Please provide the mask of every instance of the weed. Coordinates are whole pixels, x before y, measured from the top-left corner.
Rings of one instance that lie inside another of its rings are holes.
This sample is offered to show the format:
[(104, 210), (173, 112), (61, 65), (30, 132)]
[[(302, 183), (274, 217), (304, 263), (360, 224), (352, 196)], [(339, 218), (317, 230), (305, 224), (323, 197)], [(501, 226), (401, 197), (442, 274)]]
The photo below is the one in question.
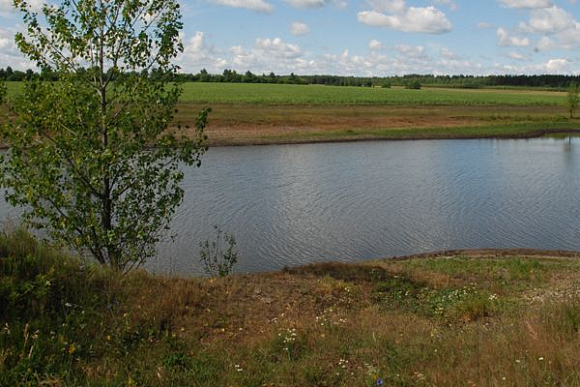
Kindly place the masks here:
[[(226, 279), (171, 279), (140, 273), (118, 276), (62, 254), (22, 232), (0, 236), (0, 385), (207, 386), (404, 386), (509, 385), (514, 386), (579, 385), (580, 306), (576, 284), (580, 278), (580, 265), (571, 260), (530, 259), (517, 257), (426, 259), (376, 262), (372, 264), (325, 264), (287, 270), (288, 272), (238, 276)], [(531, 287), (538, 299), (530, 299), (530, 292), (520, 292)], [(499, 281), (508, 283), (498, 292), (494, 289)]]
[[(209, 242), (209, 240), (200, 243), (200, 257), (205, 273), (212, 277), (216, 276), (223, 277), (232, 274), (234, 267), (238, 260), (238, 253), (236, 247), (236, 241), (234, 236), (223, 232), (218, 226), (213, 226), (216, 233), (215, 241)], [(223, 241), (227, 246), (224, 251), (222, 245)]]

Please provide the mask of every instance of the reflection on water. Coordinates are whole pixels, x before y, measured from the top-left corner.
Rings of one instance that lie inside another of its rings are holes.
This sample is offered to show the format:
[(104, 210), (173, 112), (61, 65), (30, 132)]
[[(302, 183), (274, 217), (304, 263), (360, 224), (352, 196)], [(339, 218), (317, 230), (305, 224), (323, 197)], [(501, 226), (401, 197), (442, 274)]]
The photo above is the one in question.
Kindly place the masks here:
[(564, 139), (542, 138), (526, 140), (466, 140), (371, 142), (251, 147), (212, 148), (204, 158), (202, 168), (188, 170), (185, 181), (186, 197), (173, 223), (173, 230), (179, 233), (174, 243), (160, 244), (158, 257), (147, 265), (154, 271), (188, 274), (200, 273), (199, 242), (213, 236), (213, 224), (236, 236), (240, 253), (239, 272), (262, 271), (326, 260), (351, 261), (448, 249), (475, 248), (527, 248), (580, 250), (580, 154), (580, 138)]

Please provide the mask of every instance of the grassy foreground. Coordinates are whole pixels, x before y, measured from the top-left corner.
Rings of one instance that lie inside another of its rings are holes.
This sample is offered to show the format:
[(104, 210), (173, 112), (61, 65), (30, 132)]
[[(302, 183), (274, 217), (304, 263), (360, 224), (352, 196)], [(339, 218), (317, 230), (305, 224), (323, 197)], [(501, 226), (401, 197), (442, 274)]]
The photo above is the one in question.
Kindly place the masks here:
[(572, 258), (485, 255), (471, 257), (466, 255), (371, 262), (360, 264), (323, 264), (264, 274), (235, 276), (219, 279), (171, 279), (136, 273), (123, 277), (67, 257), (37, 242), (22, 231), (0, 238), (0, 385), (195, 386), (374, 386), (379, 378), (388, 386), (509, 386), (580, 385), (580, 261)]

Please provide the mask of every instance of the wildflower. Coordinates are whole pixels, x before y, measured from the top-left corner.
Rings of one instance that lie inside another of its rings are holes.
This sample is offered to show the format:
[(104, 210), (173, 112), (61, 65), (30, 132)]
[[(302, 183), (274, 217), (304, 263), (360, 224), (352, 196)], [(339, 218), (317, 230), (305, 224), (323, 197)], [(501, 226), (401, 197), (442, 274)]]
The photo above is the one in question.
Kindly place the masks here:
[(414, 375), (415, 378), (419, 380), (425, 380), (425, 376), (421, 373), (417, 372), (415, 372)]
[(495, 301), (498, 297), (496, 294), (492, 294), (489, 296), (489, 300), (491, 301)]
[(68, 353), (72, 355), (73, 354), (76, 352), (76, 348), (73, 342), (72, 344), (70, 344), (68, 349)]
[(68, 302), (66, 302), (64, 306), (68, 308), (72, 307), (72, 305)]
[(377, 387), (381, 387), (384, 386), (384, 381), (380, 378), (378, 378), (375, 383), (374, 385)]
[(243, 370), (240, 365), (236, 364), (235, 363), (234, 368), (236, 371), (237, 372), (242, 372)]
[(539, 356), (538, 361), (544, 361), (544, 357), (540, 357)]

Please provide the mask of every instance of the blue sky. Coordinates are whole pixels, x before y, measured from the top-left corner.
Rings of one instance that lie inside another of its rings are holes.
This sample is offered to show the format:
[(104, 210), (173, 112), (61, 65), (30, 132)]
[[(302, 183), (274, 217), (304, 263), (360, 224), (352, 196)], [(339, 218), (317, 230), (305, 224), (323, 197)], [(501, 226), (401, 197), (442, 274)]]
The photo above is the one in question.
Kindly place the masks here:
[[(412, 73), (445, 74), (580, 74), (580, 3), (575, 0), (281, 0), (182, 0), (185, 27), (183, 33), (185, 51), (179, 62), (185, 72), (198, 72), (202, 67), (213, 73), (220, 73), (226, 68), (257, 73), (273, 71), (278, 74), (326, 74), (372, 76), (398, 75)], [(9, 65), (15, 68), (30, 67), (30, 63), (20, 56), (12, 41), (13, 33), (21, 28), (19, 15), (10, 9), (11, 0), (0, 0), (0, 68)]]

